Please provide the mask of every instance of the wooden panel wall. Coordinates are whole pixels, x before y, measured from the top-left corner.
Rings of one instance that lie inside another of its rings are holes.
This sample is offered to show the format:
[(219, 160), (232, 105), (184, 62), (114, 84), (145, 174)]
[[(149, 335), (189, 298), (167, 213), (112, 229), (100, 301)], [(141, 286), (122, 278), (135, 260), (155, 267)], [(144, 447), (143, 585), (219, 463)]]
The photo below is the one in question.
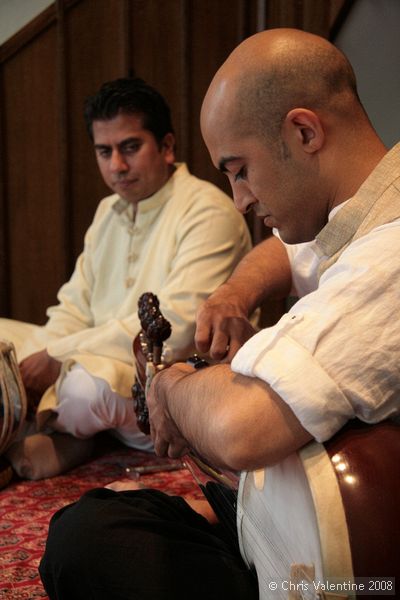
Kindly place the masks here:
[(11, 310), (11, 314), (32, 316), (40, 313), (49, 297), (40, 282), (61, 281), (65, 278), (65, 256), (64, 229), (62, 220), (63, 210), (58, 189), (59, 162), (58, 158), (60, 129), (57, 101), (57, 80), (56, 31), (54, 27), (49, 27), (42, 32), (39, 43), (24, 46), (19, 52), (13, 54), (2, 66), (2, 90), (1, 107), (3, 120), (1, 148), (4, 182), (4, 197), (3, 202), (5, 217), (1, 227), (5, 229), (6, 243), (5, 254), (7, 270), (7, 285), (1, 288), (1, 298)]
[[(51, 7), (0, 48), (0, 315), (40, 323), (45, 322), (45, 307), (55, 302), (57, 289), (69, 276), (98, 202), (108, 192), (98, 173), (92, 149), (84, 127), (81, 111), (85, 97), (96, 91), (102, 82), (122, 76), (135, 75), (142, 77), (161, 91), (171, 105), (178, 142), (178, 159), (187, 161), (191, 170), (198, 176), (209, 179), (228, 191), (227, 182), (212, 166), (201, 138), (199, 128), (199, 113), (202, 99), (213, 74), (230, 52), (240, 41), (258, 30), (279, 26), (295, 26), (327, 37), (344, 3), (342, 0), (175, 0), (57, 0)], [(250, 222), (254, 240), (258, 242), (265, 233), (256, 222)]]

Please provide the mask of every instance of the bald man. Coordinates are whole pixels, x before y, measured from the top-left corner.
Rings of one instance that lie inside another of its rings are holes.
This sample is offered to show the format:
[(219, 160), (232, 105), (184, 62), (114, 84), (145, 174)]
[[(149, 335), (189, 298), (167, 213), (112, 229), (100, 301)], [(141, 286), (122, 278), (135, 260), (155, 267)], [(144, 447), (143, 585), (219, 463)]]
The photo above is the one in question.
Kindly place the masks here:
[[(103, 550), (100, 562), (104, 595), (96, 590), (95, 598), (256, 598), (287, 597), (291, 565), (311, 564), (317, 578), (324, 578), (316, 521), (307, 509), (301, 520), (295, 518), (296, 506), (308, 507), (309, 498), (301, 486), (302, 478), (291, 479), (299, 459), (296, 452), (312, 440), (325, 441), (353, 417), (372, 424), (399, 415), (400, 376), (399, 371), (398, 283), (400, 274), (400, 145), (388, 152), (373, 128), (358, 98), (353, 70), (344, 55), (322, 38), (295, 29), (269, 30), (248, 38), (233, 51), (215, 76), (206, 95), (201, 112), (201, 129), (214, 165), (229, 177), (237, 209), (244, 213), (252, 209), (276, 235), (254, 249), (237, 268), (230, 280), (209, 298), (198, 315), (197, 346), (224, 362), (198, 371), (179, 363), (155, 377), (148, 398), (153, 441), (157, 454), (179, 457), (191, 448), (218, 467), (242, 472), (238, 497), (225, 504), (225, 515), (213, 504), (220, 521), (202, 519), (184, 501), (147, 490), (131, 492), (94, 491), (83, 497), (77, 504), (54, 517), (40, 571), (50, 598), (89, 598), (82, 586), (89, 564), (81, 555), (101, 546)], [(284, 297), (291, 292), (301, 298), (277, 324), (254, 335), (247, 317), (267, 297)], [(237, 538), (230, 542), (227, 522), (236, 508)], [(147, 585), (144, 566), (151, 564), (151, 585)], [(263, 485), (274, 480), (275, 507), (271, 506), (271, 484)], [(338, 557), (346, 552), (339, 537)]]

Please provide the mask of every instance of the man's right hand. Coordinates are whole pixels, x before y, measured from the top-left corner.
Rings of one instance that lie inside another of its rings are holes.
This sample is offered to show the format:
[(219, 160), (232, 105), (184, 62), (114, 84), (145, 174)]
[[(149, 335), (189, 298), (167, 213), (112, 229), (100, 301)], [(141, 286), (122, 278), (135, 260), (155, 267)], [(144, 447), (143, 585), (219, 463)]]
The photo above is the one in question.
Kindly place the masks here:
[(36, 407), (45, 391), (57, 380), (61, 369), (61, 363), (49, 355), (45, 349), (29, 356), (22, 361), (19, 366), (22, 379), (29, 400), (31, 404)]
[(199, 352), (208, 354), (212, 359), (224, 362), (230, 362), (243, 344), (256, 333), (249, 320), (246, 311), (240, 305), (240, 295), (231, 292), (229, 284), (224, 284), (213, 293), (199, 308), (196, 319), (195, 343)]

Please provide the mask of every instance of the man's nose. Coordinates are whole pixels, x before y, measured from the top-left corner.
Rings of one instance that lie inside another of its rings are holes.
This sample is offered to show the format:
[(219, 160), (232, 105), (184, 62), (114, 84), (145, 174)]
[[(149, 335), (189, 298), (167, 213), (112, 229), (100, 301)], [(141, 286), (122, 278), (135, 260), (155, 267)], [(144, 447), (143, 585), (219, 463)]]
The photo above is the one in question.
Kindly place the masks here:
[(232, 188), (233, 194), (233, 198), (235, 206), (239, 211), (240, 213), (245, 214), (251, 209), (252, 205), (256, 203), (256, 199), (250, 191), (250, 190), (241, 186), (237, 186), (233, 185)]
[(111, 157), (110, 166), (111, 171), (116, 173), (125, 171), (129, 168), (128, 167), (127, 163), (122, 154), (122, 153), (115, 149), (112, 153)]

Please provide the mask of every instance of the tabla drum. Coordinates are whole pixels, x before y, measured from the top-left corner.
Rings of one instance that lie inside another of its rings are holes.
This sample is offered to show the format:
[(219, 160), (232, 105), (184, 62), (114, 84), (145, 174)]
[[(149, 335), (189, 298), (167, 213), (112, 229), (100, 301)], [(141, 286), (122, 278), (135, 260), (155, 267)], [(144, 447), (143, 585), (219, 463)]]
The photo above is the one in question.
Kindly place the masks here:
[(21, 379), (14, 346), (11, 342), (0, 338), (0, 456), (4, 453), (20, 432), (25, 422), (27, 411), (27, 400), (25, 390)]

